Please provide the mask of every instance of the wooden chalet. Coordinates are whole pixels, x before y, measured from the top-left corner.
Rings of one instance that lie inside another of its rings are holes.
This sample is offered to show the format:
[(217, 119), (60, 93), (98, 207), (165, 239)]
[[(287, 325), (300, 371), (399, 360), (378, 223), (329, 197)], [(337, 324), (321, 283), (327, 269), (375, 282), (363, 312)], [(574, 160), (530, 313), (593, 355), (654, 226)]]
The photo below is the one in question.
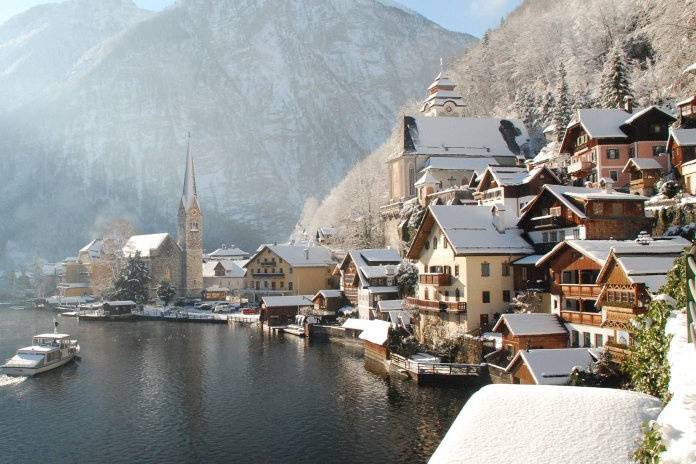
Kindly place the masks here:
[(651, 196), (656, 193), (655, 186), (662, 177), (664, 170), (662, 165), (654, 159), (646, 158), (630, 158), (621, 172), (629, 176), (629, 192), (636, 195)]
[(558, 243), (566, 239), (633, 239), (642, 231), (651, 231), (651, 220), (645, 216), (644, 204), (647, 198), (615, 191), (609, 187), (602, 189), (556, 185), (545, 185), (541, 192), (525, 208), (518, 222), (518, 227), (524, 230), (534, 244), (538, 253), (545, 253)]
[(261, 299), (260, 322), (269, 326), (281, 326), (292, 322), (296, 316), (304, 309), (313, 309), (314, 305), (312, 299), (313, 295), (289, 295), (287, 296), (265, 296)]
[(321, 290), (315, 294), (312, 300), (314, 307), (313, 315), (335, 315), (339, 308), (343, 307), (347, 301), (342, 292), (339, 290), (329, 289), (331, 290)]
[(691, 194), (696, 194), (696, 95), (677, 103), (678, 117), (677, 121), (672, 128), (670, 128), (667, 144), (667, 149), (670, 154), (672, 166), (682, 178), (685, 190)]
[(567, 385), (571, 374), (575, 368), (586, 368), (597, 360), (589, 348), (562, 348), (555, 349), (519, 350), (505, 371), (512, 375), (512, 383), (517, 384), (544, 385)]
[(669, 126), (676, 120), (673, 116), (656, 106), (651, 106), (634, 112), (630, 100), (624, 109), (605, 109), (595, 108), (578, 110), (567, 129), (561, 143), (560, 152), (570, 154), (571, 160), (567, 172), (580, 184), (587, 182), (596, 183), (603, 178), (615, 182), (617, 186), (622, 187), (628, 183), (628, 176), (621, 171), (630, 158), (648, 158), (657, 160), (666, 171), (668, 163), (665, 147)]
[(519, 350), (562, 348), (568, 347), (568, 332), (557, 316), (553, 314), (531, 313), (520, 313), (516, 314), (504, 314), (499, 318), (492, 331), (502, 334), (502, 348), (508, 352), (510, 357), (514, 356)]
[(512, 167), (488, 166), (481, 177), (473, 197), (482, 205), (489, 205), (500, 204), (505, 206), (506, 210), (516, 217), (520, 216), (522, 210), (542, 189), (545, 184), (557, 185), (562, 183), (549, 168), (543, 166), (535, 168), (530, 171), (523, 167)]
[(226, 299), (228, 292), (229, 294), (229, 289), (222, 287), (216, 286), (212, 286), (203, 290), (201, 293), (202, 300), (209, 301), (221, 301)]
[(606, 345), (615, 360), (622, 361), (625, 357), (627, 348), (632, 344), (632, 319), (646, 311), (653, 295), (657, 293), (666, 281), (667, 274), (673, 267), (675, 261), (690, 244), (688, 240), (678, 237), (661, 240), (655, 240), (646, 235), (640, 238), (633, 247), (620, 247), (612, 249), (597, 278), (597, 285), (602, 286), (596, 305), (601, 307), (603, 315), (602, 326), (613, 329), (615, 333), (609, 337)]

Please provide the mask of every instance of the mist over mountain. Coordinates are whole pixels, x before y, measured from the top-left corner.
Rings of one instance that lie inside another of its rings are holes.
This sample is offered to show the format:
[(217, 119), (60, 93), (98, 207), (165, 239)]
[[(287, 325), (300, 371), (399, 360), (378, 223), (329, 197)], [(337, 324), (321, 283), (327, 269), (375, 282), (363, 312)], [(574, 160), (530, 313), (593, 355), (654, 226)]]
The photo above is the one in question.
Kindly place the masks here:
[(190, 131), (205, 219), (207, 248), (227, 240), (249, 248), (262, 241), (283, 240), (288, 236), (301, 211), (306, 197), (326, 194), (354, 164), (382, 142), (389, 133), (395, 112), (408, 100), (420, 95), (436, 71), (440, 57), (457, 56), (476, 40), (468, 35), (447, 31), (419, 15), (372, 0), (183, 0), (159, 13), (144, 12), (126, 0), (73, 0), (34, 8), (0, 26), (0, 107), (0, 155), (4, 161), (0, 176), (0, 207), (6, 220), (0, 224), (0, 251), (17, 249), (54, 258), (73, 252), (97, 231), (100, 224), (112, 217), (127, 217), (143, 232), (173, 231), (183, 175), (186, 133)]

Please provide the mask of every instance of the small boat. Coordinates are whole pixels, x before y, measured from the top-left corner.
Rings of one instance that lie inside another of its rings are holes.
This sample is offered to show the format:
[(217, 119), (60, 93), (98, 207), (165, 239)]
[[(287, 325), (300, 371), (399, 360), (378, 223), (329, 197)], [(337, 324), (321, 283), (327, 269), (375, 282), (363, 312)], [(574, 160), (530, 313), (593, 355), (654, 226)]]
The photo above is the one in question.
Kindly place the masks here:
[(8, 360), (2, 367), (4, 374), (11, 376), (33, 376), (53, 369), (64, 365), (73, 360), (79, 352), (80, 348), (77, 340), (73, 339), (68, 334), (48, 333), (46, 334), (40, 334), (33, 337), (31, 346), (19, 349), (14, 357)]

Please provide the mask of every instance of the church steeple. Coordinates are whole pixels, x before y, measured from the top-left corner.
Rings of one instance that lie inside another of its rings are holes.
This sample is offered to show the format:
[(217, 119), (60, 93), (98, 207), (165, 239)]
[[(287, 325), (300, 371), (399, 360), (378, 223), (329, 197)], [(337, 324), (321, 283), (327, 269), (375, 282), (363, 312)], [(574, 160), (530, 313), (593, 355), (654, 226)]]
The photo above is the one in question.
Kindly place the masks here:
[(190, 132), (187, 138), (187, 151), (183, 190), (178, 215), (178, 228), (177, 241), (182, 253), (182, 266), (180, 292), (181, 296), (199, 297), (202, 289), (202, 252), (203, 216), (198, 199), (194, 163), (191, 150)]
[(426, 116), (461, 116), (464, 105), (463, 98), (453, 90), (457, 87), (444, 72), (444, 65), (441, 57), (440, 64), (440, 71), (433, 82), (428, 88), (428, 94), (422, 105), (421, 110)]
[(187, 137), (187, 152), (186, 165), (182, 198), (182, 204), (187, 211), (194, 205), (198, 206), (196, 181), (195, 176), (195, 168), (191, 151), (190, 132)]

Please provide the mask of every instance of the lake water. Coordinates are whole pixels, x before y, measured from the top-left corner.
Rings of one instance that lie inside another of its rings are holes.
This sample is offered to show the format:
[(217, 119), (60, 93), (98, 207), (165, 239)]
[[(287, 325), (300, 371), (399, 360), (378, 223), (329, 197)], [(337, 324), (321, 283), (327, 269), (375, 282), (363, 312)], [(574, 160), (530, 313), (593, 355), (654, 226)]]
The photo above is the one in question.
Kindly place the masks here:
[[(419, 387), (411, 382), (372, 373), (364, 368), (361, 348), (336, 343), (309, 341), (290, 336), (270, 335), (250, 326), (160, 322), (106, 323), (77, 321), (71, 318), (58, 318), (60, 331), (78, 337), (82, 350), (80, 361), (30, 379), (18, 379), (0, 376), (0, 463), (190, 463), (413, 463), (426, 462), (471, 393), (462, 387)], [(4, 362), (18, 347), (27, 346), (33, 334), (52, 331), (52, 312), (0, 309), (0, 357)]]

